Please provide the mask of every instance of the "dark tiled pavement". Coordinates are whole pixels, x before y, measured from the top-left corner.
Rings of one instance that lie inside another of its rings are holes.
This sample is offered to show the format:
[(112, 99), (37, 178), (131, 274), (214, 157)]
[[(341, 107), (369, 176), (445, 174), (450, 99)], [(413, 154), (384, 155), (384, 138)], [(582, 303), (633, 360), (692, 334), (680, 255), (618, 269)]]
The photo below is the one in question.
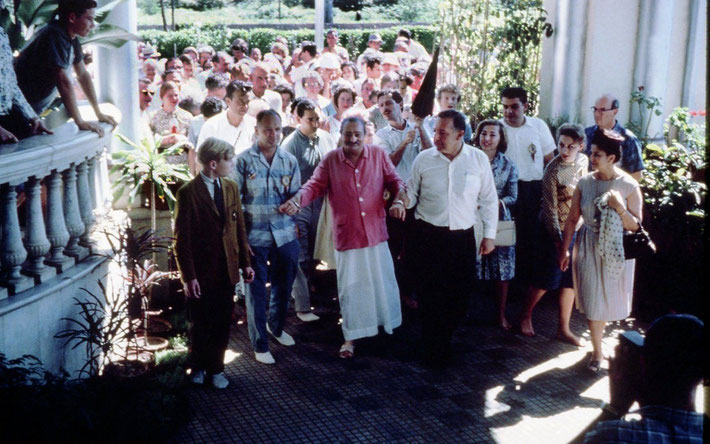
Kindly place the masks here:
[[(595, 375), (585, 369), (592, 345), (577, 348), (554, 340), (557, 323), (556, 297), (548, 294), (536, 309), (534, 320), (537, 337), (531, 338), (503, 331), (489, 322), (493, 317), (493, 298), (478, 298), (471, 308), (472, 319), (458, 331), (454, 341), (456, 356), (451, 367), (444, 371), (426, 370), (417, 361), (418, 322), (416, 314), (405, 312), (405, 323), (391, 336), (383, 334), (357, 344), (355, 360), (341, 360), (336, 355), (343, 338), (338, 325), (337, 303), (330, 296), (313, 300), (321, 320), (307, 324), (300, 322), (291, 312), (286, 330), (295, 337), (297, 345), (287, 348), (272, 340), (271, 349), (277, 363), (271, 366), (260, 364), (253, 359), (245, 324), (233, 327), (225, 371), (231, 383), (227, 389), (193, 388), (190, 393), (192, 417), (188, 425), (176, 434), (176, 442), (248, 442), (303, 443), (308, 442), (367, 443), (466, 442), (545, 443), (568, 442), (596, 416), (602, 400), (609, 400), (606, 369)], [(608, 326), (604, 352), (612, 353), (618, 329), (636, 328), (631, 320)], [(584, 317), (575, 311), (571, 330), (588, 337)], [(509, 319), (514, 321), (520, 308), (519, 298), (512, 298), (509, 308)]]

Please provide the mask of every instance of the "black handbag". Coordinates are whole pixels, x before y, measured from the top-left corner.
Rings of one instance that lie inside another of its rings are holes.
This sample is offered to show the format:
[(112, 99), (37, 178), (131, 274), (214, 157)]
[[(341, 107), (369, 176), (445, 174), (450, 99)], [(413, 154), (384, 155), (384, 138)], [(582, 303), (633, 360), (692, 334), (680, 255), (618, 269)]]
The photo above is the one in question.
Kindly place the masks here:
[(656, 253), (657, 247), (639, 221), (639, 227), (637, 231), (633, 232), (625, 232), (623, 236), (623, 244), (625, 260), (636, 259), (652, 255)]

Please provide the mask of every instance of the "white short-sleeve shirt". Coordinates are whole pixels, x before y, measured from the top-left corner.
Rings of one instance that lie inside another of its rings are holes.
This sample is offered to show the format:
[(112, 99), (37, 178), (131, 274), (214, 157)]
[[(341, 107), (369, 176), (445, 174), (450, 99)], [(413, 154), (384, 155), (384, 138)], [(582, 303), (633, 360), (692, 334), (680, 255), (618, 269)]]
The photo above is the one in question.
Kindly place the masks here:
[[(374, 144), (384, 148), (388, 155), (391, 155), (400, 145), (406, 137), (408, 132), (416, 128), (411, 122), (407, 121), (404, 130), (398, 130), (394, 128), (389, 124), (375, 133)], [(399, 176), (405, 181), (409, 180), (410, 173), (414, 160), (422, 150), (421, 136), (417, 130), (414, 140), (405, 148), (402, 158), (396, 166), (396, 170)]]
[(544, 156), (554, 152), (556, 145), (548, 126), (543, 120), (533, 117), (525, 116), (525, 121), (523, 125), (519, 127), (512, 127), (506, 123), (504, 119), (500, 119), (506, 130), (507, 141), (508, 145), (505, 155), (509, 157), (514, 163), (518, 169), (520, 181), (529, 181), (542, 180), (544, 169)]
[(256, 119), (248, 115), (244, 115), (240, 124), (236, 127), (229, 123), (227, 116), (227, 110), (206, 120), (200, 131), (198, 139), (197, 148), (209, 137), (215, 137), (223, 140), (235, 147), (235, 152), (237, 155), (251, 147), (254, 142)]

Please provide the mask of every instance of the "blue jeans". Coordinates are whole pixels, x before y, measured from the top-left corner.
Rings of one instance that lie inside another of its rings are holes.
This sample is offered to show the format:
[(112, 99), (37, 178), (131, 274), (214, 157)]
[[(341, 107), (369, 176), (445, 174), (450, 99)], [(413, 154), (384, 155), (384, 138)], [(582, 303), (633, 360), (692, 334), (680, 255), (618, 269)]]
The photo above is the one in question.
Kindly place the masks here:
[[(291, 292), (298, 265), (299, 247), (298, 240), (294, 240), (278, 247), (275, 243), (268, 247), (253, 246), (252, 266), (255, 273), (254, 281), (249, 285), (251, 290), (247, 292), (246, 301), (248, 329), (250, 340), (255, 351), (261, 353), (269, 351), (266, 327), (267, 319), (267, 302), (269, 307), (268, 320), (271, 331), (275, 336), (281, 336), (287, 312), (288, 302)], [(266, 281), (271, 282), (270, 299), (267, 294)]]

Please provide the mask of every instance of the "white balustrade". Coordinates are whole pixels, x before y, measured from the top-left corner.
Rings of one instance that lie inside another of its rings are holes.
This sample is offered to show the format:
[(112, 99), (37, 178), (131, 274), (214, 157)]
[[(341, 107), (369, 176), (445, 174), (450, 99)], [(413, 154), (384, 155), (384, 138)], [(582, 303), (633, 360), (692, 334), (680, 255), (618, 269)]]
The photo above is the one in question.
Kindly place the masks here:
[(0, 188), (0, 202), (3, 225), (2, 230), (2, 240), (0, 243), (0, 262), (2, 265), (2, 276), (0, 280), (0, 284), (8, 288), (10, 294), (15, 294), (31, 287), (32, 283), (31, 279), (21, 274), (21, 268), (23, 263), (27, 257), (27, 252), (22, 242), (22, 234), (20, 228), (17, 212), (17, 199), (16, 186), (9, 184), (3, 184)]
[[(96, 133), (79, 130), (73, 122), (54, 129), (54, 135), (35, 136), (16, 143), (0, 145), (0, 302), (36, 285), (51, 281), (53, 277), (64, 272), (89, 255), (91, 244), (90, 234), (95, 221), (94, 210), (104, 202), (105, 165), (102, 155), (112, 140), (113, 134), (109, 125), (104, 125), (105, 136), (99, 137)], [(20, 206), (24, 205), (24, 219), (18, 216), (18, 186), (24, 183), (24, 203), (20, 198)], [(46, 205), (42, 199), (43, 183), (46, 190)]]
[(27, 199), (25, 239), (25, 247), (28, 253), (29, 259), (24, 271), (28, 275), (34, 277), (36, 283), (41, 283), (56, 275), (56, 269), (45, 266), (45, 256), (49, 251), (51, 246), (46, 233), (43, 213), (41, 196), (42, 184), (36, 177), (32, 177), (26, 182), (25, 191)]
[(75, 264), (75, 259), (64, 255), (63, 252), (69, 240), (70, 236), (65, 224), (63, 208), (62, 181), (60, 173), (55, 169), (47, 180), (47, 235), (51, 246), (49, 259), (45, 260), (47, 264), (53, 266), (60, 273)]

